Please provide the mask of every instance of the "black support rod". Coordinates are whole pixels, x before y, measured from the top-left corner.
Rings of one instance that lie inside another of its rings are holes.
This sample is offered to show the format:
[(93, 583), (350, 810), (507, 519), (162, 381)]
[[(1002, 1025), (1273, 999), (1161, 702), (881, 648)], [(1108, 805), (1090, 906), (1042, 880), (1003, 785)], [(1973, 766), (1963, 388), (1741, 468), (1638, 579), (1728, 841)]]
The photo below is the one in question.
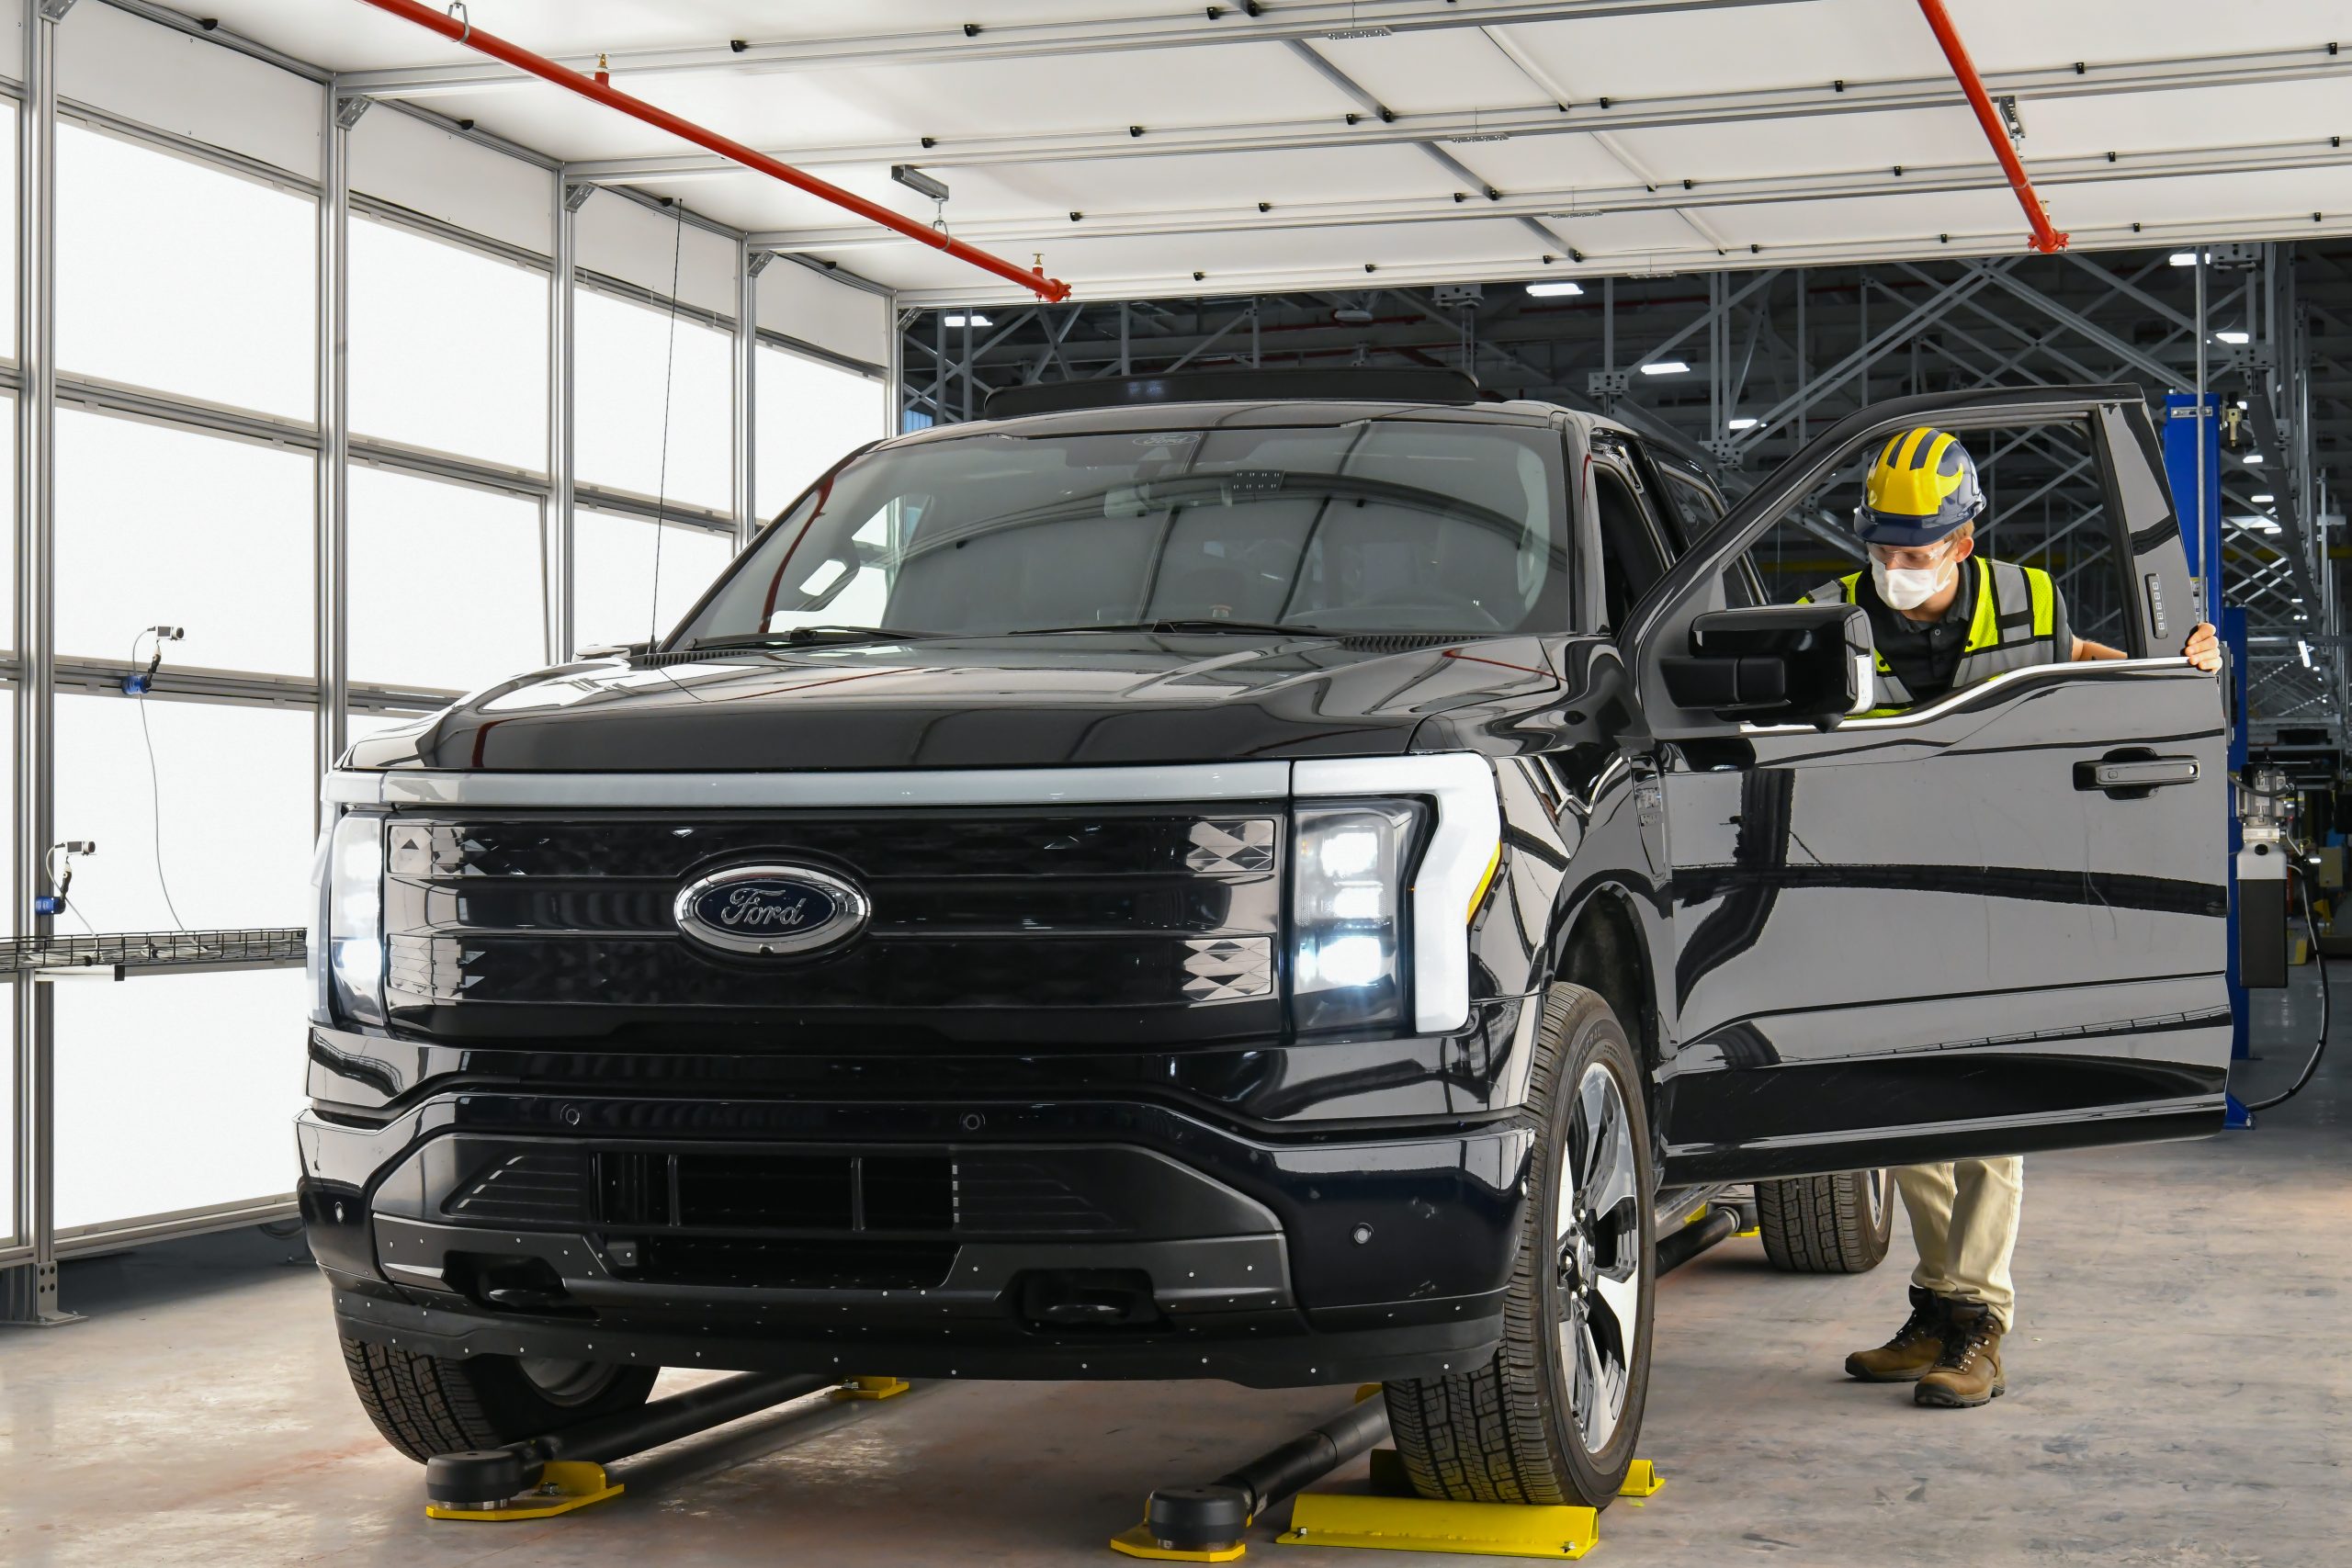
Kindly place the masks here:
[(1239, 1542), (1250, 1522), (1267, 1508), (1374, 1447), (1390, 1431), (1385, 1401), (1375, 1392), (1343, 1413), (1248, 1461), (1206, 1485), (1155, 1489), (1148, 1501), (1143, 1532), (1163, 1551), (1227, 1551)]
[(798, 1373), (749, 1372), (678, 1393), (635, 1409), (592, 1420), (496, 1449), (438, 1455), (426, 1461), (426, 1489), (429, 1501), (442, 1507), (493, 1508), (538, 1483), (548, 1462), (563, 1459), (605, 1463), (661, 1446), (839, 1383), (838, 1377)]

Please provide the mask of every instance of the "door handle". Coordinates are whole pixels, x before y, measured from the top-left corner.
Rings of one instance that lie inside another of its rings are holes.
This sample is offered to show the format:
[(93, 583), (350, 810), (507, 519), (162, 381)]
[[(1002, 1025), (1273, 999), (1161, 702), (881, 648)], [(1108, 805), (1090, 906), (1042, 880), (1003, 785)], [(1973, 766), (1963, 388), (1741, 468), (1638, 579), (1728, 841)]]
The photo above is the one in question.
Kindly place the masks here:
[(2081, 791), (2098, 791), (2117, 799), (2139, 798), (2160, 787), (2195, 783), (2200, 776), (2200, 765), (2195, 758), (2158, 756), (2145, 751), (2115, 751), (2095, 761), (2080, 761), (2074, 764), (2075, 787)]

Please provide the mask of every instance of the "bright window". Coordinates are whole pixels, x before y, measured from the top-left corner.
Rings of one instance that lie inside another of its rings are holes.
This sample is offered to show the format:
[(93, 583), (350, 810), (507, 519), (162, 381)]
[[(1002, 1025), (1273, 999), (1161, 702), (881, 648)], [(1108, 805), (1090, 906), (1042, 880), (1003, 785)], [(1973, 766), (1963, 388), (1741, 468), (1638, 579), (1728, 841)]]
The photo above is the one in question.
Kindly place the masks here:
[(808, 484), (844, 455), (886, 434), (884, 389), (881, 381), (808, 356), (763, 344), (756, 353), (754, 398), (756, 515), (762, 523), (775, 516)]
[(545, 595), (538, 502), (363, 465), (352, 465), (349, 479), (349, 665), (351, 680), (365, 684), (470, 691), (545, 663)]
[(546, 468), (548, 278), (512, 263), (383, 223), (355, 219), (350, 227), (350, 419), (355, 433), (538, 472)]
[[(647, 519), (580, 510), (574, 519), (574, 649), (642, 641), (668, 631), (696, 601), (733, 555), (732, 538), (704, 528), (672, 524), (657, 526)], [(656, 532), (660, 535), (659, 605), (654, 604)]]
[(315, 458), (305, 453), (66, 408), (57, 416), (57, 646), (65, 655), (124, 660), (141, 629), (163, 623), (184, 626), (187, 637), (164, 649), (170, 664), (300, 675), (314, 669), (312, 558)]
[[(666, 311), (582, 288), (574, 292), (575, 476), (582, 483), (723, 509), (731, 506), (731, 341), (728, 335), (683, 317), (674, 321), (674, 355), (671, 350), (672, 319)], [(668, 397), (666, 471), (663, 441), (665, 383)]]
[(67, 914), (55, 923), (61, 932), (100, 931), (300, 926), (307, 921), (310, 859), (315, 836), (312, 710), (306, 706), (268, 707), (110, 694), (61, 694), (57, 701), (56, 838), (96, 840), (99, 851), (78, 863)]
[(61, 123), (57, 148), (58, 352), (62, 370), (308, 422), (314, 418), (315, 204), (311, 199), (115, 137)]
[(304, 1104), (304, 975), (299, 967), (132, 978), (120, 983), (60, 984), (56, 1004), (56, 1224), (64, 1230), (291, 1193), (300, 1170), (291, 1122)]

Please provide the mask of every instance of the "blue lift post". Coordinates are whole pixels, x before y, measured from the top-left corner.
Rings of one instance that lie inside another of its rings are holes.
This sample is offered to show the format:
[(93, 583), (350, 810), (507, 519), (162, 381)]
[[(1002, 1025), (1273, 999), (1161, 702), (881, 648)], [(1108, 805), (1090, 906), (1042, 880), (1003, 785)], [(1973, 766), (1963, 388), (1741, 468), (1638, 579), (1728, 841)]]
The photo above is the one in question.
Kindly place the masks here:
[[(2228, 758), (2233, 776), (2246, 765), (2248, 735), (2246, 616), (2244, 608), (2222, 606), (2219, 430), (2219, 395), (2208, 390), (2201, 398), (2196, 393), (2171, 392), (2166, 396), (2163, 452), (2191, 577), (2199, 588), (2202, 615), (2217, 625), (2229, 649), (2233, 695)], [(2227, 934), (2233, 1061), (2250, 1058), (2249, 997), (2238, 973), (2239, 896), (2234, 865), (2243, 837), (2233, 797), (2228, 804), (2226, 828), (2229, 870)], [(2233, 1092), (2227, 1096), (2225, 1127), (2251, 1129), (2254, 1119)]]

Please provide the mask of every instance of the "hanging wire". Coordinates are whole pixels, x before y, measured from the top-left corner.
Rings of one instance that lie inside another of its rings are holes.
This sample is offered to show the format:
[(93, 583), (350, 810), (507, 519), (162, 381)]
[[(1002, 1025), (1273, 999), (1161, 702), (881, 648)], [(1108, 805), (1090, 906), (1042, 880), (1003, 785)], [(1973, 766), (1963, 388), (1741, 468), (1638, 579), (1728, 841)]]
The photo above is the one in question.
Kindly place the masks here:
[(674, 213), (673, 276), (671, 284), (660, 456), (651, 595), (649, 609), (649, 646), (659, 638), (659, 596), (662, 541), (666, 513), (666, 476), (670, 436), (675, 338), (678, 312), (684, 214), (683, 204), (673, 199), (671, 204)]
[[(156, 755), (146, 709), (147, 694), (141, 692), (132, 697), (137, 705), (150, 776), (151, 818), (154, 868), (164, 900), (175, 928), (184, 931), (188, 929), (177, 910), (169, 887), (164, 867), (160, 811), (160, 784)], [(138, 634), (133, 640), (130, 662), (135, 667), (139, 661), (139, 647), (141, 640), (154, 633), (151, 630)]]

